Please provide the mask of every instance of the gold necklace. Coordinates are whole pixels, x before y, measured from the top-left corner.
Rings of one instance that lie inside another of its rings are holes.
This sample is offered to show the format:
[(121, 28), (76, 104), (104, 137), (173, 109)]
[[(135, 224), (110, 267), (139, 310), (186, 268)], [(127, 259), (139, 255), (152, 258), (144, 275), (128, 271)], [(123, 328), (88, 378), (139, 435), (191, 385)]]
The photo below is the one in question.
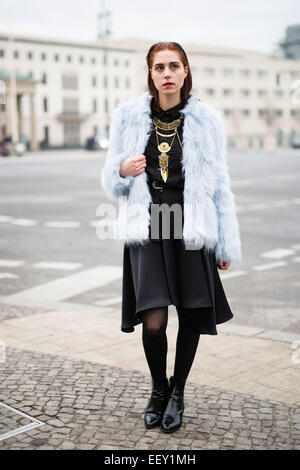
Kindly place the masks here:
[(177, 133), (177, 129), (178, 125), (177, 125), (175, 133), (168, 135), (163, 134), (164, 137), (169, 137), (173, 136), (173, 138), (171, 144), (165, 141), (161, 143), (159, 143), (158, 135), (162, 135), (157, 131), (157, 127), (155, 127), (156, 133), (157, 146), (159, 151), (162, 152), (158, 156), (159, 159), (160, 171), (163, 181), (166, 182), (168, 177), (168, 161), (169, 157), (167, 154), (171, 149), (175, 139), (175, 137)]
[(177, 128), (180, 124), (182, 119), (182, 112), (179, 118), (169, 123), (166, 123), (162, 121), (158, 118), (154, 116), (153, 119), (155, 126), (162, 130), (173, 130)]

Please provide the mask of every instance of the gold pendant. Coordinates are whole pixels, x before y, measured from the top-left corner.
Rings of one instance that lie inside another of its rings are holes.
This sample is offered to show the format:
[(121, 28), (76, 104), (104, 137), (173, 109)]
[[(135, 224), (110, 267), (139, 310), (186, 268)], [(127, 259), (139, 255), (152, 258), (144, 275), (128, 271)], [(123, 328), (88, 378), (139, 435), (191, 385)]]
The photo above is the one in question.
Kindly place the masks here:
[(162, 142), (158, 147), (158, 149), (162, 152), (168, 152), (170, 149), (170, 145), (166, 142)]
[(163, 153), (158, 156), (159, 160), (159, 163), (161, 167), (167, 167), (168, 165), (168, 155), (164, 153)]
[(166, 183), (168, 176), (168, 171), (167, 167), (166, 169), (161, 168), (161, 175), (164, 182)]

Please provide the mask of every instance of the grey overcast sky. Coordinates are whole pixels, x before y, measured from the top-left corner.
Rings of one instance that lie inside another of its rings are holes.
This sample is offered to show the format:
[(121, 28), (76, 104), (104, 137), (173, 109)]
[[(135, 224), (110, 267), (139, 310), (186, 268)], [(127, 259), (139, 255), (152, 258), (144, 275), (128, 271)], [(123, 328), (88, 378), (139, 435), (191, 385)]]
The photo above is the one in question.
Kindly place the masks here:
[[(276, 47), (277, 42), (284, 38), (286, 26), (300, 23), (300, 13), (299, 0), (253, 0), (246, 2), (239, 0), (174, 0), (170, 2), (158, 0), (106, 0), (106, 7), (112, 11), (112, 20), (113, 38), (130, 37), (146, 38), (155, 41), (168, 40), (182, 42), (191, 42), (249, 49), (269, 53)], [(74, 40), (94, 40), (96, 36), (96, 19), (100, 6), (99, 0), (1, 0), (0, 15), (0, 33), (10, 32), (13, 27), (14, 34), (25, 34)]]

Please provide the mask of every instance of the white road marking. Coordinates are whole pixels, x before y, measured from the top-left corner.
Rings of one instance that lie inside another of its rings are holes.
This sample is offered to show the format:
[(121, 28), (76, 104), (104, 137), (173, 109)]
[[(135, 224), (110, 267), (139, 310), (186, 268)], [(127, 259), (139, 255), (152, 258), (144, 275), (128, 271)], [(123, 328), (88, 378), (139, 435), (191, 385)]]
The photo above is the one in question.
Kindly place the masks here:
[(23, 226), (34, 226), (38, 224), (38, 222), (37, 220), (22, 218), (15, 218), (10, 222), (13, 224)]
[(296, 250), (300, 250), (300, 245), (298, 244), (294, 244), (290, 246), (292, 250), (293, 249)]
[(292, 201), (294, 204), (300, 204), (300, 198), (293, 198)]
[(11, 268), (18, 267), (25, 263), (25, 261), (21, 260), (14, 260), (4, 259), (0, 259), (0, 267), (9, 267)]
[(300, 262), (300, 257), (299, 256), (297, 257), (292, 258), (292, 260), (296, 262)]
[(268, 204), (266, 203), (252, 203), (254, 204), (249, 204), (247, 207), (247, 209), (254, 210), (259, 210), (264, 209), (268, 207)]
[(78, 227), (80, 226), (80, 222), (76, 221), (48, 221), (50, 222), (45, 222), (45, 224), (43, 224), (47, 227), (58, 228), (69, 228)]
[(20, 277), (16, 275), (11, 273), (0, 273), (0, 279), (10, 278), (15, 279), (19, 278)]
[(261, 253), (261, 256), (265, 258), (269, 258), (278, 259), (287, 256), (293, 255), (295, 252), (295, 251), (291, 249), (281, 248), (277, 248), (279, 249), (272, 250), (267, 252)]
[(82, 267), (82, 263), (62, 262), (42, 261), (37, 263), (33, 264), (33, 268), (42, 269), (53, 269), (70, 270), (77, 269)]
[(284, 266), (288, 264), (287, 263), (286, 261), (278, 261), (276, 262), (268, 263), (260, 265), (257, 265), (252, 268), (253, 270), (257, 271), (261, 271), (271, 269), (278, 267)]
[(291, 205), (291, 200), (280, 200), (276, 201), (273, 201), (269, 204), (275, 207), (281, 207)]
[(118, 296), (120, 297), (113, 297), (106, 299), (101, 300), (94, 303), (95, 305), (104, 306), (110, 305), (117, 304), (122, 302), (122, 296)]
[(116, 266), (108, 266), (100, 265), (100, 266), (82, 271), (78, 273), (57, 279), (40, 285), (5, 297), (10, 303), (14, 301), (18, 302), (24, 302), (25, 305), (27, 301), (39, 302), (44, 305), (49, 302), (61, 301), (81, 294), (92, 289), (98, 288), (103, 286), (122, 277), (122, 267)]
[(220, 270), (218, 270), (221, 280), (226, 280), (224, 279), (236, 277), (247, 274), (247, 271), (238, 270), (230, 272), (227, 273), (227, 272)]
[(39, 197), (38, 199), (30, 201), (31, 204), (49, 204), (54, 203), (69, 202), (74, 200), (72, 199), (74, 198), (66, 196), (68, 197), (60, 196), (62, 197), (56, 196), (58, 197), (45, 197), (43, 198)]
[(5, 223), (10, 222), (14, 219), (12, 218), (14, 217), (5, 215), (0, 215), (0, 222)]

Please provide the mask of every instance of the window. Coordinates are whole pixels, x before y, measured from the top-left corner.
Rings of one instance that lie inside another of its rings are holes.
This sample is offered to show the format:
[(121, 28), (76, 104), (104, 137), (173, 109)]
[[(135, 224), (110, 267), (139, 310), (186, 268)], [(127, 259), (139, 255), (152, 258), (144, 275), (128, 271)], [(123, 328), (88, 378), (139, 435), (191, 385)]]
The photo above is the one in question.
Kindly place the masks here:
[(63, 113), (66, 114), (77, 114), (78, 112), (79, 107), (78, 104), (78, 99), (76, 98), (69, 98), (69, 97), (63, 99)]
[(241, 76), (245, 78), (248, 78), (250, 75), (250, 70), (248, 69), (241, 69), (240, 72)]
[(105, 98), (104, 102), (104, 106), (105, 112), (107, 115), (109, 110), (108, 103), (108, 102), (107, 98)]
[(263, 89), (259, 89), (258, 91), (257, 89), (257, 93), (258, 97), (262, 97), (267, 96), (267, 90)]
[(241, 111), (241, 115), (245, 117), (249, 117), (250, 115), (250, 110), (248, 109), (242, 109)]
[(247, 89), (242, 89), (241, 91), (241, 95), (244, 96), (248, 97), (250, 95), (250, 91)]
[(214, 95), (214, 89), (210, 88), (206, 89), (205, 91), (207, 95), (212, 96)]
[(280, 98), (282, 98), (284, 94), (283, 91), (284, 90), (274, 90), (274, 96)]
[(2, 59), (5, 55), (5, 52), (2, 48), (0, 51), (0, 56)]
[(298, 119), (300, 118), (300, 110), (298, 109), (292, 109), (290, 112), (291, 117)]
[(59, 60), (59, 55), (57, 54), (55, 54), (54, 59), (57, 63)]
[(129, 60), (125, 60), (124, 65), (125, 63), (125, 67), (129, 67), (130, 63)]
[(125, 86), (126, 88), (130, 88), (130, 77), (126, 77), (125, 82)]
[(233, 95), (233, 90), (231, 89), (226, 89), (228, 88), (224, 89), (223, 90), (223, 95), (225, 96), (229, 96)]
[(209, 77), (213, 76), (215, 71), (214, 68), (208, 67), (204, 69), (204, 72), (205, 76)]
[(224, 110), (224, 115), (227, 117), (231, 115), (232, 113), (232, 109), (226, 108)]
[(258, 78), (266, 78), (267, 76), (267, 71), (265, 70), (258, 70), (257, 73)]
[(103, 78), (103, 84), (104, 88), (107, 88), (108, 82), (106, 74)]
[(80, 63), (84, 63), (84, 57), (82, 56), (81, 55), (79, 59)]
[(42, 79), (41, 80), (43, 84), (46, 84), (47, 82), (47, 77), (46, 73), (43, 73), (42, 75)]
[(46, 60), (46, 54), (45, 53), (41, 53), (41, 60), (44, 61)]
[(258, 109), (258, 116), (260, 117), (264, 117), (266, 113), (266, 110), (264, 109)]
[(65, 89), (69, 89), (67, 90), (74, 89), (72, 90), (78, 89), (78, 79), (77, 75), (63, 75), (62, 78), (62, 88)]
[(96, 87), (97, 85), (97, 77), (96, 76), (92, 76), (92, 87)]
[(233, 69), (229, 68), (225, 68), (224, 67), (223, 72), (224, 77), (232, 77), (233, 75)]
[(96, 58), (94, 57), (91, 58), (91, 63), (94, 64), (96, 64)]
[(18, 51), (14, 51), (14, 58), (17, 59), (19, 58), (19, 52)]
[(95, 97), (93, 100), (93, 106), (92, 104), (93, 112), (96, 113), (97, 111), (97, 100)]
[(118, 66), (119, 64), (119, 63), (118, 59), (115, 59), (114, 62), (114, 66)]
[(44, 97), (43, 100), (43, 109), (44, 113), (47, 113), (48, 111), (48, 101), (46, 97)]
[(118, 88), (119, 88), (119, 78), (117, 77), (115, 77), (115, 87)]
[(67, 57), (67, 62), (70, 63), (72, 62), (72, 57), (73, 56), (69, 55)]
[(27, 58), (30, 60), (32, 60), (33, 56), (33, 54), (30, 50), (27, 55)]

